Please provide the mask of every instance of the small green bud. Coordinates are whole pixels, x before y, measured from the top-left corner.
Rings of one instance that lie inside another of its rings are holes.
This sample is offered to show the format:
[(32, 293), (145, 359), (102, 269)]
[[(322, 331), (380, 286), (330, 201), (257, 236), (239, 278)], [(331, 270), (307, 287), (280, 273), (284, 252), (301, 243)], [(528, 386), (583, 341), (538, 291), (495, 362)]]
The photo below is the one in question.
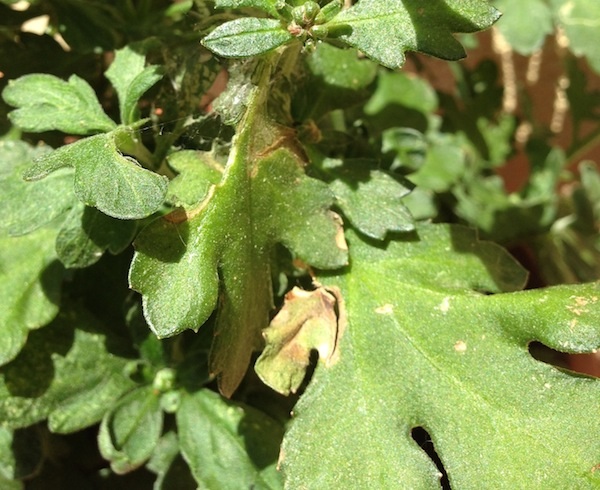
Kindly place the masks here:
[(167, 413), (174, 413), (178, 410), (181, 400), (181, 395), (179, 391), (170, 391), (165, 393), (161, 396), (160, 403), (162, 410)]
[(306, 1), (303, 5), (296, 7), (292, 10), (292, 17), (295, 22), (299, 25), (304, 27), (312, 24), (315, 18), (320, 12), (320, 7), (316, 2), (312, 1)]
[(343, 4), (341, 0), (334, 0), (324, 6), (315, 17), (314, 22), (316, 24), (323, 24), (331, 20), (341, 11)]
[(315, 39), (321, 40), (325, 39), (328, 35), (329, 31), (328, 27), (325, 25), (316, 25), (311, 28), (310, 32), (311, 36)]
[(162, 393), (166, 392), (174, 388), (176, 377), (176, 371), (170, 368), (165, 368), (158, 371), (155, 376), (153, 382), (153, 387), (155, 391)]

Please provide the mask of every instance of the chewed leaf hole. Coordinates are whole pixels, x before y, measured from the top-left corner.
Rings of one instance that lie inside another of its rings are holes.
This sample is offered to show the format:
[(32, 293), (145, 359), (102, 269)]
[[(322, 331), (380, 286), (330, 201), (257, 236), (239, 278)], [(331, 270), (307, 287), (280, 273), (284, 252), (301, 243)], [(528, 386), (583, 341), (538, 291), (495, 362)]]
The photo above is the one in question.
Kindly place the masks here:
[(434, 463), (441, 475), (440, 480), (441, 490), (451, 490), (448, 478), (448, 476), (440, 458), (435, 450), (433, 442), (428, 432), (424, 428), (419, 426), (412, 429), (411, 432), (411, 436), (415, 442), (419, 445), (432, 461)]
[(570, 354), (558, 351), (551, 348), (538, 341), (533, 341), (528, 345), (529, 352), (533, 358), (541, 362), (552, 365), (560, 369), (565, 369), (577, 373), (600, 378), (600, 352), (581, 354)]

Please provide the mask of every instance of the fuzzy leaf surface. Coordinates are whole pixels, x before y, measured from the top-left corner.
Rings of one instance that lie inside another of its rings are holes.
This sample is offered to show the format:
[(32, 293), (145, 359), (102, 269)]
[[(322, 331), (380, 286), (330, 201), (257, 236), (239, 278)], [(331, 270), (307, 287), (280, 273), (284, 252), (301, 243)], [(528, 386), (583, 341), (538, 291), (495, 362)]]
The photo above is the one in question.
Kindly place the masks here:
[(527, 344), (535, 340), (560, 351), (585, 352), (600, 347), (600, 285), (596, 283), (519, 292), (525, 275), (515, 261), (497, 245), (478, 241), (473, 231), (450, 225), (430, 225), (419, 228), (417, 236), (376, 248), (350, 235), (349, 243), (353, 259), (352, 269), (342, 276), (319, 278), (325, 286), (339, 286), (345, 301), (348, 325), (339, 347), (339, 362), (328, 368), (319, 365), (309, 387), (294, 410), (296, 417), (283, 443), (283, 464), (287, 488), (370, 488), (375, 480), (379, 488), (439, 488), (437, 468), (410, 436), (413, 427), (425, 428), (448, 475), (451, 488), (478, 489), (484, 480), (501, 489), (528, 488), (599, 488), (600, 474), (595, 470), (600, 461), (597, 417), (589, 417), (597, 409), (600, 392), (599, 380), (565, 372), (531, 357)]
[(106, 250), (116, 254), (124, 250), (133, 240), (137, 227), (135, 221), (119, 220), (106, 215), (94, 208), (86, 206), (76, 201), (61, 228), (56, 240), (56, 250), (59, 260), (68, 268), (81, 268), (90, 266), (99, 260)]
[(269, 313), (273, 305), (270, 266), (273, 247), (278, 243), (283, 244), (300, 259), (318, 268), (335, 269), (347, 264), (347, 250), (337, 215), (329, 210), (333, 202), (333, 196), (325, 183), (306, 176), (302, 161), (288, 146), (294, 147), (293, 138), (274, 123), (265, 109), (271, 65), (264, 65), (258, 75), (259, 85), (251, 90), (247, 100), (247, 109), (239, 124), (221, 181), (210, 189), (205, 199), (192, 209), (178, 210), (154, 222), (141, 232), (135, 242), (136, 251), (129, 274), (130, 286), (142, 294), (144, 313), (149, 326), (158, 337), (173, 336), (187, 329), (198, 330), (219, 304), (215, 334), (209, 362), (211, 374), (217, 377), (221, 393), (229, 397), (239, 384), (247, 369), (253, 350), (262, 346), (261, 329), (268, 325)]
[(110, 216), (121, 219), (137, 219), (145, 217), (157, 211), (163, 203), (167, 190), (167, 178), (143, 168), (133, 159), (120, 153), (117, 147), (117, 140), (121, 134), (117, 131), (93, 136), (62, 147), (38, 159), (35, 165), (26, 172), (25, 178), (29, 180), (42, 179), (52, 172), (64, 167), (71, 167), (75, 169), (74, 187), (77, 197), (85, 204), (96, 208)]
[(9, 114), (10, 121), (23, 130), (33, 132), (40, 132), (52, 130), (58, 130), (66, 133), (84, 135), (112, 130), (117, 126), (104, 112), (91, 86), (79, 76), (72, 75), (67, 82), (50, 74), (30, 74), (9, 82), (2, 95), (6, 103), (17, 108)]
[(223, 399), (209, 390), (201, 390), (182, 397), (181, 405), (176, 415), (181, 451), (190, 468), (199, 488), (232, 489), (244, 488), (277, 489), (282, 488), (281, 475), (276, 468), (277, 457), (284, 428), (270, 417), (258, 410), (248, 406), (236, 405)]
[(278, 16), (278, 11), (276, 7), (279, 2), (278, 0), (215, 0), (215, 8), (232, 8), (253, 7), (262, 10), (267, 13), (274, 17)]
[(444, 59), (455, 60), (465, 57), (465, 50), (452, 34), (473, 32), (490, 27), (501, 15), (485, 0), (430, 0), (426, 2), (419, 0), (361, 0), (348, 9), (344, 10), (327, 24), (330, 33), (335, 33), (338, 38), (363, 52), (370, 58), (389, 68), (398, 68), (404, 63), (406, 51), (418, 51)]
[(16, 141), (0, 141), (0, 202), (4, 215), (0, 228), (12, 235), (21, 235), (29, 233), (41, 227), (67, 212), (72, 205), (76, 198), (73, 192), (73, 170), (65, 169), (54, 173), (46, 179), (36, 182), (26, 182), (23, 178), (23, 174), (32, 164), (35, 159), (49, 152), (50, 148), (44, 147), (34, 148), (24, 142)]
[(149, 459), (160, 438), (163, 424), (163, 415), (160, 405), (160, 398), (151, 385), (130, 392), (109, 412), (104, 416), (98, 435), (98, 443), (100, 451), (103, 457), (110, 461), (112, 469), (118, 474), (123, 474), (131, 471), (140, 466)]
[(208, 318), (216, 307), (220, 288), (218, 270), (221, 277), (221, 301), (217, 327), (220, 333), (215, 340), (211, 365), (212, 372), (219, 373), (234, 364), (236, 380), (246, 369), (251, 351), (261, 343), (260, 330), (268, 324), (268, 313), (272, 306), (272, 296), (269, 272), (269, 257), (272, 246), (277, 242), (283, 243), (302, 259), (318, 267), (335, 268), (346, 264), (346, 252), (336, 241), (340, 227), (328, 210), (334, 199), (326, 184), (305, 176), (299, 162), (289, 151), (281, 149), (260, 161), (255, 176), (249, 179), (244, 158), (230, 166), (223, 181), (200, 207), (187, 213), (176, 212), (156, 221), (143, 230), (135, 241), (136, 251), (130, 274), (130, 285), (143, 295), (145, 315), (153, 331), (160, 337), (168, 337), (189, 329), (197, 330)]
[(100, 421), (107, 410), (125, 393), (133, 388), (134, 384), (122, 374), (128, 360), (111, 354), (107, 349), (107, 338), (96, 320), (85, 312), (64, 310), (53, 322), (43, 329), (31, 333), (26, 346), (15, 360), (0, 369), (0, 418), (6, 426), (15, 429), (28, 426), (48, 418), (50, 431), (64, 433), (75, 432)]
[(104, 75), (110, 80), (118, 95), (121, 121), (124, 125), (131, 124), (137, 121), (139, 117), (137, 106), (138, 101), (144, 93), (162, 78), (163, 74), (162, 68), (156, 65), (146, 66), (146, 57), (143, 51), (143, 45), (139, 44), (127, 46), (116, 51), (114, 61)]
[(50, 322), (58, 312), (63, 269), (57, 261), (54, 246), (56, 230), (46, 227), (21, 237), (0, 237), (0, 299), (2, 303), (0, 310), (0, 365), (6, 364), (16, 356), (25, 344), (30, 331), (42, 327)]
[(335, 171), (336, 179), (329, 184), (330, 188), (335, 196), (336, 205), (340, 208), (347, 219), (357, 230), (372, 238), (383, 240), (388, 232), (397, 232), (410, 231), (414, 229), (414, 221), (409, 211), (401, 200), (410, 193), (409, 183), (403, 184), (386, 172), (370, 168), (368, 162), (359, 159), (342, 161), (327, 158), (324, 163), (324, 167)]
[(266, 19), (247, 17), (223, 23), (202, 40), (202, 44), (217, 55), (230, 58), (248, 57), (266, 53), (294, 39), (293, 35), (283, 28), (280, 21), (273, 19)]

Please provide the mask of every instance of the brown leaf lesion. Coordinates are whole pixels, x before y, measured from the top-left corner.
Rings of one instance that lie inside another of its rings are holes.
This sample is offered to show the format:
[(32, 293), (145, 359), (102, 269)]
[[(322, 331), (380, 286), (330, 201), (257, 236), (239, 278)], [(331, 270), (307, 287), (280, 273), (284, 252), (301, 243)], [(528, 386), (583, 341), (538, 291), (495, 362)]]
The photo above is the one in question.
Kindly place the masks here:
[(343, 299), (338, 289), (319, 286), (314, 291), (308, 291), (295, 287), (285, 297), (284, 306), (273, 319), (269, 327), (263, 331), (266, 346), (255, 366), (257, 373), (268, 386), (285, 395), (296, 392), (304, 380), (312, 351), (318, 351), (320, 361), (327, 367), (334, 365), (339, 359), (339, 344), (347, 323)]

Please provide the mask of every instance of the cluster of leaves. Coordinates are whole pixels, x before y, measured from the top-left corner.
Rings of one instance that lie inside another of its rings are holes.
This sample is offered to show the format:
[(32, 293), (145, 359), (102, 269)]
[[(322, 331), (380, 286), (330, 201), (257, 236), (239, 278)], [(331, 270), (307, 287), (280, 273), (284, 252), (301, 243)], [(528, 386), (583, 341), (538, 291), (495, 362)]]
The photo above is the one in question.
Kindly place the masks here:
[[(595, 488), (600, 479), (598, 425), (592, 416), (600, 390), (599, 382), (533, 359), (529, 346), (534, 341), (561, 352), (589, 352), (600, 347), (600, 288), (597, 283), (565, 285), (599, 278), (600, 172), (588, 161), (564, 198), (555, 193), (575, 153), (595, 140), (588, 134), (565, 153), (537, 135), (526, 149), (533, 169), (527, 188), (509, 195), (495, 171), (511, 156), (517, 119), (500, 111), (502, 93), (490, 64), (458, 70), (459, 94), (438, 93), (422, 78), (397, 71), (412, 50), (451, 60), (465, 55), (454, 35), (488, 28), (500, 15), (486, 0), (317, 2), (296, 0), (92, 1), (39, 0), (18, 11), (4, 0), (0, 2), (0, 53), (15, 62), (3, 66), (0, 153), (0, 193), (5, 214), (0, 226), (0, 422), (0, 483), (3, 488), (105, 487), (153, 488), (437, 488), (442, 469), (453, 488), (474, 488), (488, 480), (498, 487)], [(585, 54), (595, 67), (592, 33), (574, 27), (582, 15), (592, 15), (594, 7), (567, 1), (522, 1), (564, 27), (576, 54)], [(528, 243), (540, 257), (550, 253), (553, 266), (543, 270), (549, 288), (523, 291), (528, 274), (500, 244)], [(537, 48), (549, 30), (543, 22), (533, 41), (514, 35), (522, 7), (498, 1), (512, 16), (498, 26), (522, 53)], [(595, 111), (583, 103), (585, 80), (571, 57), (571, 77), (581, 88), (570, 93), (577, 122), (596, 119)], [(226, 67), (229, 85), (207, 112), (205, 96)], [(441, 461), (437, 466), (415, 441), (417, 427), (426, 430)], [(23, 32), (23, 22), (45, 14), (50, 21), (44, 35)]]

